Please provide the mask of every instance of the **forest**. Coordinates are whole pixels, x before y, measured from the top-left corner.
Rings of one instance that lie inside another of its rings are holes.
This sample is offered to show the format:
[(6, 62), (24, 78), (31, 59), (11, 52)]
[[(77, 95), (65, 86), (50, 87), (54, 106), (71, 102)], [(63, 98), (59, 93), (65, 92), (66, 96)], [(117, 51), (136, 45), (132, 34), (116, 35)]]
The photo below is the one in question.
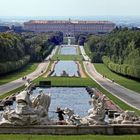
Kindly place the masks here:
[(138, 79), (140, 79), (140, 30), (134, 28), (130, 29), (126, 28), (118, 28), (116, 27), (111, 33), (105, 36), (99, 36), (91, 35), (87, 35), (86, 38), (82, 35), (82, 37), (78, 39), (81, 40), (85, 40), (85, 46), (90, 50), (91, 54), (90, 54), (92, 61), (92, 62), (97, 63), (102, 63), (102, 62), (111, 70), (119, 74), (130, 77)]
[(0, 75), (7, 74), (7, 73), (15, 71), (23, 67), (29, 63), (32, 62), (41, 62), (44, 58), (48, 56), (54, 47), (55, 45), (59, 45), (63, 40), (63, 34), (59, 32), (55, 33), (31, 33), (33, 32), (27, 33), (26, 32), (21, 34), (11, 33), (0, 33)]

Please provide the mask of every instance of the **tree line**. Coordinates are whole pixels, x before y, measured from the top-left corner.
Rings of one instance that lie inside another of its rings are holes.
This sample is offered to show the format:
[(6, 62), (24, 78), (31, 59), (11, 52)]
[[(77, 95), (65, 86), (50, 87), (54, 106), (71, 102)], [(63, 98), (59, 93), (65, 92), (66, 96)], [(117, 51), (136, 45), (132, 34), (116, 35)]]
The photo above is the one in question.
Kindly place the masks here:
[(29, 32), (31, 33), (24, 33), (20, 34), (12, 33), (1, 33), (0, 36), (0, 75), (6, 74), (10, 72), (16, 71), (16, 70), (21, 68), (30, 62), (39, 62), (41, 61), (50, 54), (55, 45), (58, 45), (62, 43), (63, 39), (63, 34), (59, 32), (55, 33), (35, 33)]
[(125, 28), (116, 28), (116, 29), (109, 34), (110, 35), (102, 36), (88, 35), (86, 39), (86, 41), (85, 46), (90, 50), (91, 54), (90, 55), (93, 63), (100, 63), (102, 62), (111, 70), (115, 72), (126, 76), (140, 79), (140, 30), (134, 29), (136, 28), (131, 29)]

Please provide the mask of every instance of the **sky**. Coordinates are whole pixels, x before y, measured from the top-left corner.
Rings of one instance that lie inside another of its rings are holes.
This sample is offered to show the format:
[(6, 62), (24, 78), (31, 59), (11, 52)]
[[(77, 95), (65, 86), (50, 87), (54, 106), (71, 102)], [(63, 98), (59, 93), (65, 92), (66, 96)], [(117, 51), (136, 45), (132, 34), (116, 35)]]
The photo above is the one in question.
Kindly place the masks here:
[(140, 16), (140, 0), (0, 0), (0, 16)]

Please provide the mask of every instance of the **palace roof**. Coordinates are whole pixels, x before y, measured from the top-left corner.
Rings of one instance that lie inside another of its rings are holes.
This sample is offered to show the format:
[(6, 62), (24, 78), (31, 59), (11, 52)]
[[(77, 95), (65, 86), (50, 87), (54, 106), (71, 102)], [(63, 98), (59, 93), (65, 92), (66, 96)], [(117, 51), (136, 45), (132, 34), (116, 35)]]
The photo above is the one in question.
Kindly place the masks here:
[(108, 21), (89, 21), (75, 20), (30, 20), (29, 22), (25, 22), (25, 24), (114, 24), (112, 22)]

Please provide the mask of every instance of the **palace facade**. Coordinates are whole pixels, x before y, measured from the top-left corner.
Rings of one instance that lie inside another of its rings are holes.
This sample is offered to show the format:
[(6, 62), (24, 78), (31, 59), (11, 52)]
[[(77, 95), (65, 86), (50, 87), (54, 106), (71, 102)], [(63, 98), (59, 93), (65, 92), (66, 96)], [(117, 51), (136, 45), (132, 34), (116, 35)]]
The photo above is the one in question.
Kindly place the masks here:
[(70, 20), (33, 20), (24, 23), (24, 29), (28, 31), (41, 32), (57, 32), (59, 31), (63, 32), (64, 36), (75, 36), (76, 34), (83, 33), (101, 34), (105, 34), (110, 32), (115, 28), (115, 24), (111, 22), (107, 21), (82, 21), (72, 20), (68, 19)]

